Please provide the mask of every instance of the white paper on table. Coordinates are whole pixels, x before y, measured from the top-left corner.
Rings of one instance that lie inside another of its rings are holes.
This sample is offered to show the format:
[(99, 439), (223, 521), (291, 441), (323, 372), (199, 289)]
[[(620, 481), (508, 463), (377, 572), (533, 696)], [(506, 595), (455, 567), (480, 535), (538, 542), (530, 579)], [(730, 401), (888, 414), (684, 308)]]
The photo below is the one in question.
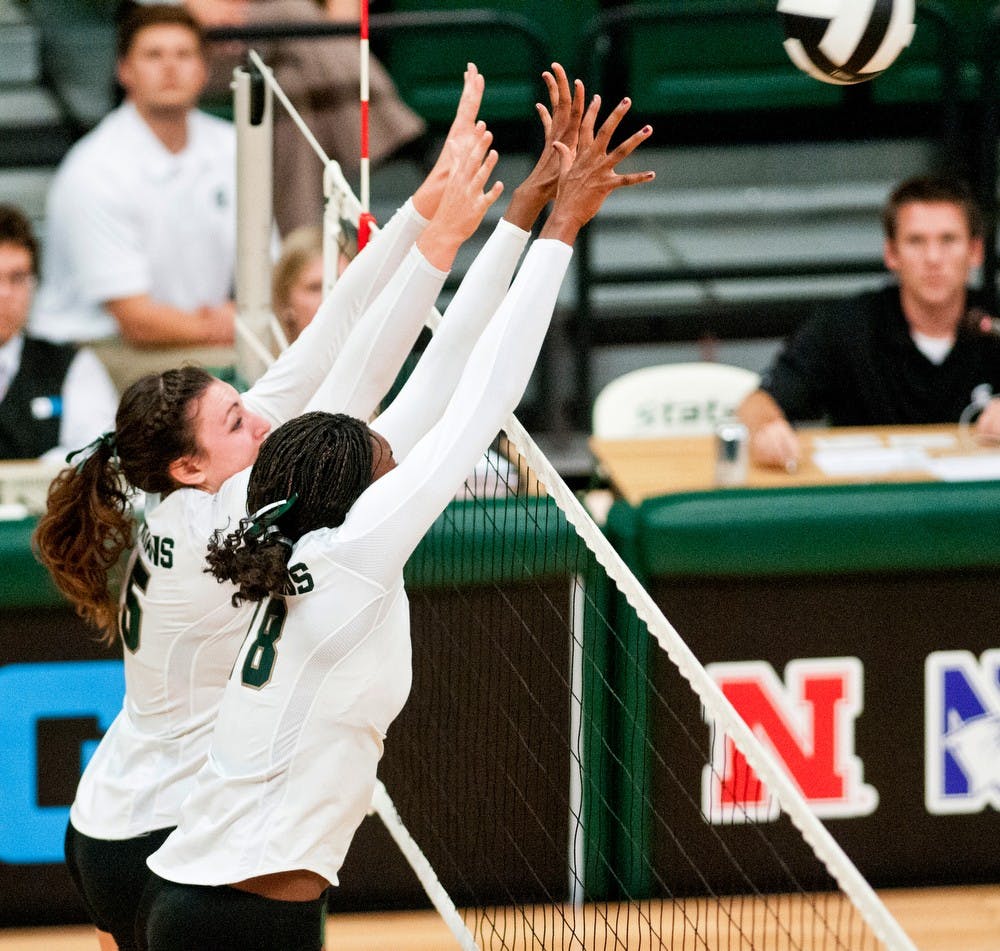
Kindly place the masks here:
[(927, 454), (920, 447), (895, 447), (889, 448), (877, 446), (873, 448), (826, 449), (813, 453), (813, 463), (827, 476), (851, 476), (882, 475), (897, 471), (909, 471), (925, 469), (929, 461)]
[(828, 435), (824, 436), (814, 435), (812, 440), (813, 451), (859, 449), (881, 447), (883, 443), (880, 435), (859, 433), (855, 434)]
[(944, 433), (918, 433), (904, 434), (903, 433), (888, 436), (888, 442), (890, 446), (905, 447), (921, 447), (927, 449), (947, 449), (954, 448), (958, 443), (958, 439), (954, 434)]
[(938, 479), (949, 482), (989, 480), (1000, 479), (1000, 453), (991, 453), (965, 456), (953, 456), (932, 460), (928, 466), (929, 471)]

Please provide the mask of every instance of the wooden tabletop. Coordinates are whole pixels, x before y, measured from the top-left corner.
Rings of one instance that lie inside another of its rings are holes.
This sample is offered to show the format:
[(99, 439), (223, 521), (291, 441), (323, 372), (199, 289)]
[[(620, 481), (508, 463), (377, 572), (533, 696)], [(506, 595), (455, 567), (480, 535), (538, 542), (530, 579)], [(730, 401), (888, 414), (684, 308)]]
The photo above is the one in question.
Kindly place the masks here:
[[(1000, 445), (982, 445), (969, 432), (954, 425), (927, 426), (821, 428), (799, 430), (803, 453), (798, 470), (792, 473), (749, 464), (744, 486), (760, 488), (891, 481), (936, 481), (941, 477), (927, 467), (927, 459), (978, 457), (988, 468), (994, 458), (1000, 472)], [(643, 499), (679, 492), (720, 488), (716, 481), (716, 436), (710, 435), (644, 439), (590, 439), (590, 447), (613, 488), (632, 505), (638, 505)]]

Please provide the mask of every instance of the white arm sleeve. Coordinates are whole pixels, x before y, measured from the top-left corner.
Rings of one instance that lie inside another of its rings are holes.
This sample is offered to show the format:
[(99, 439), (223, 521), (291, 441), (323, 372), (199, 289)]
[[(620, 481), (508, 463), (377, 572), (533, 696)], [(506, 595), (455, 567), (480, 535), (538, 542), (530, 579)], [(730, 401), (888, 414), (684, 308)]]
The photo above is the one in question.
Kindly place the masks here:
[(503, 300), (530, 233), (502, 219), (471, 265), (444, 315), (440, 326), (399, 395), (373, 425), (389, 441), (397, 461), (404, 459), (414, 444), (440, 417), (457, 384), (473, 346)]
[(370, 327), (359, 321), (369, 305), (388, 284), (427, 223), (408, 200), (346, 269), (299, 338), (282, 354), (261, 378), (244, 396), (244, 401), (250, 409), (277, 425), (299, 414), (325, 378), (348, 340), (358, 333), (370, 332)]
[(366, 313), (357, 331), (353, 333), (324, 381), (309, 402), (305, 409), (344, 413), (367, 420), (390, 388), (419, 334), (447, 276), (447, 272), (437, 269), (414, 247), (389, 283)]
[(398, 573), (430, 525), (448, 503), (522, 397), (548, 328), (560, 286), (573, 250), (563, 242), (546, 239), (534, 242), (519, 273), (493, 321), (476, 344), (443, 416), (397, 467), (372, 484), (353, 505), (339, 531), (342, 538), (355, 538), (359, 569), (388, 580)]

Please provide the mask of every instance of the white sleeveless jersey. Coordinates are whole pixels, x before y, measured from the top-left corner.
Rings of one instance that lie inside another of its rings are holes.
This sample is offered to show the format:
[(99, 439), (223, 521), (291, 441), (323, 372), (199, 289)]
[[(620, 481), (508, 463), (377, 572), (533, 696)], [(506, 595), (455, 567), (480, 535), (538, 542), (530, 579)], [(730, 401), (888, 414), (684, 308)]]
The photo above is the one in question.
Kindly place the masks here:
[(455, 493), (521, 397), (540, 349), (571, 252), (561, 241), (538, 240), (497, 314), (476, 344), (442, 415), (429, 419), (428, 406), (435, 407), (433, 378), (413, 376), (391, 407), (374, 424), (402, 461), (363, 493), (339, 528), (314, 531), (298, 540), (288, 563), (297, 594), (260, 604), (236, 660), (218, 714), (210, 754), (182, 808), (180, 824), (147, 863), (159, 876), (180, 883), (221, 885), (259, 875), (299, 869), (312, 870), (333, 884), (355, 831), (369, 807), (385, 735), (408, 695), (411, 677), (408, 605), (403, 588), (403, 566), (425, 532)]
[[(121, 599), (126, 689), (123, 707), (85, 769), (70, 815), (77, 830), (96, 839), (124, 839), (176, 824), (181, 803), (207, 753), (211, 730), (233, 661), (252, 614), (252, 608), (231, 606), (232, 589), (204, 573), (207, 540), (215, 528), (234, 527), (244, 515), (249, 469), (228, 479), (216, 495), (193, 489), (176, 490), (148, 512)], [(370, 343), (392, 325), (410, 348), (446, 277), (410, 248), (426, 222), (407, 203), (347, 270), (304, 333), (244, 397), (244, 403), (276, 425), (302, 411), (332, 366), (342, 384), (330, 394), (342, 411), (367, 416), (390, 385), (398, 368), (376, 363)]]

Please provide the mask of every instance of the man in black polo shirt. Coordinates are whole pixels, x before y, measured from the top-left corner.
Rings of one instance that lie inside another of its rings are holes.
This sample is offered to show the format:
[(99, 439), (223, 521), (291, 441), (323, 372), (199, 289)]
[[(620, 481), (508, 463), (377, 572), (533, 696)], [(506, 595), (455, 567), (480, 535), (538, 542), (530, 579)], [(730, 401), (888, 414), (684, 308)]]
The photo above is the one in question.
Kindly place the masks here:
[(103, 366), (92, 353), (64, 344), (56, 344), (30, 337), (22, 332), (31, 309), (38, 268), (37, 244), (29, 222), (17, 208), (0, 205), (0, 459), (27, 459), (47, 456), (60, 461), (69, 449), (79, 448), (113, 425), (118, 396)]
[[(823, 310), (800, 327), (762, 379), (760, 388), (746, 397), (738, 412), (750, 431), (750, 457), (759, 464), (794, 469), (801, 450), (790, 421), (826, 419), (835, 426), (955, 423), (973, 400), (973, 389), (984, 384), (1000, 394), (1000, 338), (992, 332), (991, 321), (976, 314), (977, 296), (966, 289), (969, 273), (983, 261), (983, 220), (968, 189), (960, 183), (928, 177), (907, 180), (894, 190), (883, 212), (885, 264), (896, 275), (896, 283)], [(991, 398), (975, 424), (979, 434), (1000, 437), (1000, 401)]]

